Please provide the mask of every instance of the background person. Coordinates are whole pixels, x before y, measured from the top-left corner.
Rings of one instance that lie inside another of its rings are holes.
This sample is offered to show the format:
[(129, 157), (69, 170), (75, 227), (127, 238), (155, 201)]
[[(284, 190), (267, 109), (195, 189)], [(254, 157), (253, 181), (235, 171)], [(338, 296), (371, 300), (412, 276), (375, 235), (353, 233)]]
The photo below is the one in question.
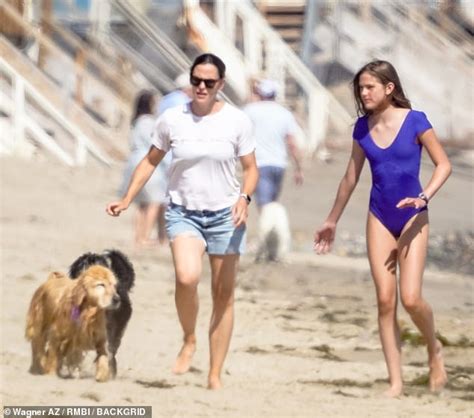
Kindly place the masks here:
[(192, 88), (190, 82), (188, 73), (181, 73), (174, 81), (176, 88), (167, 94), (162, 97), (159, 103), (158, 108), (158, 116), (162, 115), (166, 110), (176, 106), (182, 105), (187, 103), (191, 101), (192, 97)]
[[(128, 207), (168, 151), (172, 154), (169, 184), (170, 203), (166, 213), (166, 225), (174, 262), (176, 281), (175, 301), (181, 326), (183, 330), (183, 344), (172, 371), (179, 374), (189, 371), (196, 344), (196, 335), (195, 331), (199, 304), (197, 289), (202, 271), (202, 255), (208, 252), (211, 272), (213, 307), (209, 332), (210, 356), (210, 368), (208, 376), (208, 388), (217, 389), (222, 386), (221, 377), (223, 364), (228, 351), (233, 327), (234, 288), (239, 258), (244, 249), (248, 204), (259, 177), (254, 154), (255, 145), (251, 133), (251, 122), (243, 112), (217, 98), (218, 93), (224, 86), (225, 66), (221, 59), (212, 54), (203, 54), (196, 58), (190, 70), (193, 98), (188, 106), (179, 106), (169, 109), (159, 118), (154, 135), (153, 145), (134, 173), (129, 188), (121, 201), (109, 203), (106, 209), (108, 214), (117, 216)], [(236, 177), (236, 160), (240, 160), (243, 170), (243, 183), (241, 187)]]
[(255, 85), (255, 92), (257, 100), (250, 103), (244, 107), (244, 111), (252, 121), (256, 143), (256, 157), (260, 175), (255, 197), (259, 207), (271, 202), (278, 200), (281, 190), (283, 179), (288, 163), (289, 156), (293, 161), (295, 166), (294, 180), (296, 185), (301, 185), (304, 178), (302, 168), (302, 159), (296, 143), (295, 137), (298, 127), (292, 113), (284, 107), (276, 102), (277, 86), (273, 80), (264, 79), (259, 81)]
[[(368, 256), (377, 296), (379, 331), (391, 387), (384, 393), (392, 398), (402, 394), (401, 344), (397, 313), (398, 293), (396, 271), (399, 266), (399, 282), (401, 302), (427, 342), (429, 369), (429, 384), (432, 391), (440, 390), (447, 382), (440, 342), (436, 340), (433, 313), (431, 308), (422, 296), (422, 281), (428, 242), (428, 203), (451, 174), (450, 163), (430, 123), (423, 112), (411, 110), (411, 104), (405, 96), (397, 73), (393, 66), (385, 61), (373, 61), (362, 68), (355, 76), (353, 82), (354, 94), (358, 110), (363, 116), (357, 119), (353, 133), (353, 148), (346, 172), (339, 185), (335, 202), (325, 222), (315, 233), (315, 250), (319, 255), (330, 251), (334, 240), (337, 223), (358, 181), (365, 159), (369, 160), (372, 176), (372, 183), (366, 233)], [(436, 168), (426, 187), (422, 187), (419, 180), (421, 152), (424, 146)]]
[[(130, 181), (133, 172), (135, 168), (148, 152), (152, 142), (152, 134), (156, 120), (155, 113), (155, 95), (152, 91), (144, 90), (138, 94), (135, 101), (133, 118), (131, 123), (130, 142), (130, 154), (124, 172), (120, 193), (124, 193)], [(166, 201), (165, 190), (160, 173), (155, 173), (150, 178), (135, 198), (137, 206), (137, 210), (134, 223), (135, 229), (135, 244), (138, 248), (152, 244), (151, 236), (157, 217), (160, 204)]]

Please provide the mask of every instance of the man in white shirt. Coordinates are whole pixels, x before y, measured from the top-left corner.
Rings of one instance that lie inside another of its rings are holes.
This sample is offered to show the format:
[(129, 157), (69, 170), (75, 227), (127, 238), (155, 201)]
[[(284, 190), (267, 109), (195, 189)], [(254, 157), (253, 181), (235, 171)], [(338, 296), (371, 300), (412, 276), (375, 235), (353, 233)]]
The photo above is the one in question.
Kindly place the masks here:
[(301, 164), (301, 157), (296, 144), (295, 137), (298, 126), (291, 112), (275, 101), (277, 86), (273, 80), (264, 79), (258, 82), (255, 87), (255, 92), (258, 97), (258, 101), (248, 104), (243, 109), (252, 121), (254, 130), (254, 137), (256, 141), (256, 158), (260, 176), (255, 195), (258, 207), (260, 207), (277, 200), (281, 191), (281, 186), (290, 155), (295, 165), (295, 173), (294, 178), (297, 185), (301, 185), (304, 179)]

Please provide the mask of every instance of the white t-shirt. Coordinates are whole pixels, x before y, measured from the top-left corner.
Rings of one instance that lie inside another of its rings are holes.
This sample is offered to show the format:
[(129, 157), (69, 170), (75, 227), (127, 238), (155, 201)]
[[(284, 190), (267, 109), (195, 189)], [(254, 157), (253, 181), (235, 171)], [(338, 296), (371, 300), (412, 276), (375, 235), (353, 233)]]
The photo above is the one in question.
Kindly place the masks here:
[(296, 133), (298, 128), (295, 120), (291, 112), (279, 104), (271, 100), (259, 101), (246, 105), (243, 110), (249, 117), (253, 124), (256, 143), (256, 158), (258, 167), (267, 166), (274, 166), (284, 168), (288, 165), (287, 140), (287, 135)]
[(171, 149), (172, 159), (169, 174), (170, 178), (168, 192), (172, 203), (182, 205), (191, 210), (217, 210), (232, 206), (238, 198), (240, 191), (240, 186), (236, 176), (236, 163), (239, 157), (252, 153), (255, 149), (255, 143), (253, 138), (251, 121), (243, 112), (227, 103), (217, 112), (203, 117), (196, 116), (192, 113), (190, 104), (174, 107), (165, 111), (157, 120), (153, 135), (152, 144), (159, 149), (167, 152)]

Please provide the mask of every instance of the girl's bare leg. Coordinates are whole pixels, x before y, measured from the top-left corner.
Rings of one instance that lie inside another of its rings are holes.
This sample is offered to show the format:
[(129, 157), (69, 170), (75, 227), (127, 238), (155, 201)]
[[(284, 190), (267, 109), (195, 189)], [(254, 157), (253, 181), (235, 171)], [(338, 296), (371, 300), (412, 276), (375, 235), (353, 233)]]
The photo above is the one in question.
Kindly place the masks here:
[(398, 249), (398, 256), (400, 268), (400, 291), (402, 303), (427, 343), (430, 373), (430, 390), (435, 391), (441, 390), (447, 382), (447, 376), (444, 365), (440, 342), (436, 339), (433, 313), (431, 307), (422, 297), (422, 282), (427, 250), (429, 230), (428, 219), (428, 214), (426, 210), (410, 220), (399, 239)]
[(159, 207), (157, 217), (157, 222), (158, 230), (157, 234), (158, 238), (158, 242), (162, 245), (167, 243), (166, 227), (165, 214), (167, 208), (167, 204), (160, 204)]
[(135, 248), (139, 249), (145, 238), (145, 217), (147, 206), (146, 204), (139, 204), (135, 214), (135, 220), (134, 224), (135, 228)]
[(395, 398), (402, 393), (403, 385), (401, 365), (401, 353), (400, 332), (397, 321), (397, 283), (396, 274), (397, 252), (397, 242), (393, 236), (372, 213), (369, 213), (367, 224), (367, 242), (368, 256), (377, 296), (379, 330), (382, 347), (389, 375), (390, 387), (384, 394)]
[(149, 243), (151, 239), (151, 235), (155, 225), (157, 222), (158, 213), (159, 209), (159, 204), (155, 203), (151, 203), (146, 206), (144, 215), (143, 238), (143, 244)]

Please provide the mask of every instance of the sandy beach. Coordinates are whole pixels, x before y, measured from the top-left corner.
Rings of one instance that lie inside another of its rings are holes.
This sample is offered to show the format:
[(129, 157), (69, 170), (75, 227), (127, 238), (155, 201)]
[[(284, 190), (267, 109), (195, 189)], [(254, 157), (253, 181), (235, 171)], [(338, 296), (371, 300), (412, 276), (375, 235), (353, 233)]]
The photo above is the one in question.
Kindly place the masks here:
[[(242, 257), (236, 290), (235, 327), (223, 378), (224, 388), (218, 392), (205, 390), (209, 356), (207, 334), (211, 308), (209, 272), (207, 262), (199, 289), (201, 302), (198, 324), (198, 347), (191, 372), (181, 376), (172, 375), (171, 368), (180, 346), (181, 334), (174, 304), (174, 275), (169, 250), (165, 248), (135, 252), (132, 247), (133, 207), (117, 219), (105, 215), (105, 204), (113, 198), (120, 182), (123, 163), (107, 168), (93, 162), (82, 168), (69, 168), (41, 155), (33, 161), (10, 158), (1, 158), (0, 186), (1, 316), (2, 332), (1, 391), (2, 405), (104, 405), (153, 406), (153, 417), (470, 417), (474, 414), (474, 299), (472, 275), (430, 265), (425, 273), (424, 294), (434, 308), (438, 332), (445, 343), (444, 354), (450, 382), (440, 395), (430, 394), (427, 387), (426, 347), (419, 345), (414, 326), (400, 307), (400, 320), (406, 341), (403, 348), (404, 394), (400, 399), (385, 399), (380, 395), (387, 385), (387, 375), (378, 335), (375, 294), (366, 258), (344, 256), (344, 240), (338, 240), (333, 254), (322, 257), (311, 252), (313, 230), (323, 221), (334, 198), (338, 182), (345, 168), (347, 151), (334, 152), (331, 163), (308, 161), (306, 165), (306, 182), (302, 188), (293, 187), (290, 175), (286, 180), (282, 201), (289, 211), (294, 243), (285, 263), (255, 264), (251, 253)], [(138, 276), (132, 296), (134, 312), (118, 353), (119, 370), (117, 380), (97, 384), (93, 378), (92, 353), (87, 356), (83, 376), (78, 379), (62, 379), (55, 376), (34, 376), (29, 374), (30, 348), (24, 337), (25, 316), (32, 293), (52, 270), (66, 271), (72, 261), (86, 251), (101, 251), (106, 248), (117, 248), (129, 255)], [(473, 231), (473, 169), (458, 164), (447, 184), (429, 206), (432, 234), (449, 234), (458, 231)], [(360, 183), (340, 223), (339, 236), (363, 237), (370, 184), (370, 171), (365, 167)], [(249, 223), (249, 241), (255, 239), (256, 212), (253, 206)], [(422, 166), (424, 183), (429, 179), (431, 165), (426, 160)]]

